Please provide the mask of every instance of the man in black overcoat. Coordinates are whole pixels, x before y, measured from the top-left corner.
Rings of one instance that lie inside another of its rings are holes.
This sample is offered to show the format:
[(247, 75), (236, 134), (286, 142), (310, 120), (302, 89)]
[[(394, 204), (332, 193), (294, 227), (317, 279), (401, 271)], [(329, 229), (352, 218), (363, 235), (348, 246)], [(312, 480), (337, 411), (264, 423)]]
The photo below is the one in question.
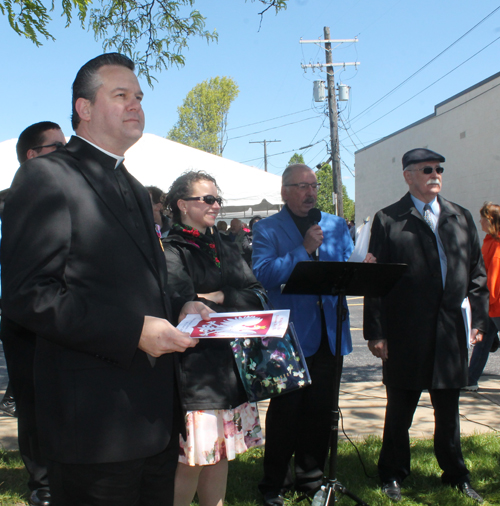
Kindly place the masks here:
[(178, 455), (178, 436), (180, 420), (175, 378), (176, 366), (174, 353), (195, 345), (196, 341), (171, 325), (188, 312), (200, 312), (208, 318), (208, 309), (201, 303), (185, 304), (168, 293), (166, 265), (155, 230), (150, 199), (144, 187), (128, 173), (123, 165), (124, 152), (142, 136), (144, 118), (141, 102), (143, 96), (131, 60), (115, 52), (92, 59), (80, 69), (73, 85), (73, 127), (76, 133), (64, 147), (50, 154), (26, 161), (18, 170), (5, 205), (1, 251), (4, 313), (10, 319), (36, 333), (35, 382), (38, 427), (41, 441), (49, 461), (49, 478), (53, 506), (94, 506), (171, 505), (173, 501), (173, 483)]
[(383, 443), (378, 465), (384, 493), (394, 500), (399, 500), (401, 483), (410, 473), (409, 428), (422, 391), (428, 389), (435, 412), (434, 448), (438, 462), (443, 471), (442, 482), (458, 488), (467, 495), (480, 502), (482, 498), (472, 489), (460, 446), (459, 404), (460, 388), (467, 384), (468, 358), (466, 328), (461, 308), (467, 298), (472, 310), (472, 327), (469, 338), (471, 345), (481, 340), (487, 324), (488, 298), (485, 273), (477, 231), (469, 211), (441, 197), (444, 156), (427, 149), (414, 149), (403, 155), (403, 174), (410, 191), (398, 202), (378, 212), (373, 221), (369, 252), (380, 263), (408, 263), (407, 271), (385, 298), (366, 298), (364, 308), (364, 336), (372, 353), (383, 360), (383, 378), (387, 391), (387, 403)]
[[(29, 476), (28, 486), (31, 491), (29, 501), (30, 506), (50, 506), (51, 500), (47, 471), (46, 459), (40, 447), (38, 435), (35, 407), (35, 395), (33, 370), (36, 345), (36, 334), (7, 318), (4, 313), (1, 322), (0, 333), (9, 375), (9, 379), (16, 403), (16, 413), (18, 420), (18, 440), (19, 450)], [(50, 121), (42, 121), (29, 126), (20, 134), (16, 146), (18, 160), (21, 164), (30, 159), (50, 153), (67, 144), (64, 135), (59, 125)]]

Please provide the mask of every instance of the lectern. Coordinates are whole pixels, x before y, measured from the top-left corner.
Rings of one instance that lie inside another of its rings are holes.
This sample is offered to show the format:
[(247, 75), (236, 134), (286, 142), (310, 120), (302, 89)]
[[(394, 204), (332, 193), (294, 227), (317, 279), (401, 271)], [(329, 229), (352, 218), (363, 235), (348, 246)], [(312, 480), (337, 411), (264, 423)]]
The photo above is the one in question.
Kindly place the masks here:
[(381, 297), (386, 295), (400, 278), (407, 268), (407, 264), (386, 264), (342, 262), (305, 261), (297, 263), (287, 283), (282, 286), (282, 294), (321, 295), (338, 296), (337, 309), (336, 344), (335, 349), (337, 372), (334, 388), (334, 395), (332, 405), (332, 420), (329, 448), (329, 465), (328, 476), (324, 475), (324, 498), (320, 501), (321, 506), (335, 506), (335, 495), (337, 491), (349, 497), (361, 506), (369, 506), (368, 504), (345, 488), (337, 479), (338, 430), (339, 420), (339, 395), (341, 376), (341, 354), (342, 322), (345, 318), (346, 312), (344, 305), (346, 295), (354, 295), (372, 297)]

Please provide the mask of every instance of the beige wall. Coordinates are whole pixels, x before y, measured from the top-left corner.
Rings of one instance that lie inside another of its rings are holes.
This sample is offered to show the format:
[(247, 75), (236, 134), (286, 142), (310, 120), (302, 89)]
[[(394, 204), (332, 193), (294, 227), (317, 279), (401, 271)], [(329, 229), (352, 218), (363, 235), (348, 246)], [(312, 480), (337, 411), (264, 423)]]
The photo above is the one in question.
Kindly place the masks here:
[(500, 204), (500, 72), (494, 76), (436, 106), (434, 114), (355, 153), (356, 183), (356, 223), (361, 223), (365, 216), (373, 217), (376, 211), (400, 199), (408, 190), (403, 178), (401, 160), (403, 154), (410, 149), (422, 147), (431, 149), (445, 156), (442, 196), (470, 210), (479, 229), (479, 209), (486, 200)]

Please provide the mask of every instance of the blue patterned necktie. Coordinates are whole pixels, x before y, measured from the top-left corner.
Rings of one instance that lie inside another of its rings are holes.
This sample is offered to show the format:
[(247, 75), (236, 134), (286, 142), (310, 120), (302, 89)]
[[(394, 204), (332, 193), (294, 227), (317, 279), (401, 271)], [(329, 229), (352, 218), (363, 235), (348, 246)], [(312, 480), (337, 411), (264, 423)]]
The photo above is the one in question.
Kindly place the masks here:
[(434, 230), (434, 226), (431, 216), (432, 210), (431, 212), (431, 207), (429, 204), (425, 204), (424, 208), (424, 212), (423, 216), (425, 221), (431, 229), (432, 230)]

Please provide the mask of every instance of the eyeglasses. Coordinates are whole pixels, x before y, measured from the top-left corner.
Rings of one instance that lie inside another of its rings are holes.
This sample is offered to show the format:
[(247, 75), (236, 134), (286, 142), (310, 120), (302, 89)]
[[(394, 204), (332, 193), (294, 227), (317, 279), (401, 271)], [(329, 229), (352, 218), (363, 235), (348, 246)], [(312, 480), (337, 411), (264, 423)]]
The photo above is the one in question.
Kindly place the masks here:
[(44, 148), (49, 148), (53, 147), (57, 150), (65, 146), (64, 145), (64, 144), (60, 142), (55, 142), (55, 143), (47, 145), (37, 146), (30, 149), (36, 150), (40, 150)]
[(303, 182), (299, 183), (289, 184), (282, 185), (288, 187), (293, 186), (297, 187), (302, 190), (308, 189), (309, 185), (312, 189), (316, 189), (320, 188), (321, 184), (322, 183), (308, 183)]
[(429, 175), (433, 173), (433, 170), (435, 170), (437, 174), (441, 174), (444, 172), (444, 168), (440, 166), (439, 166), (435, 168), (428, 166), (423, 168), (417, 169), (404, 169), (412, 172), (413, 171), (422, 171), (425, 175)]
[(219, 206), (222, 206), (223, 201), (221, 197), (216, 197), (212, 195), (204, 195), (206, 196), (194, 197), (188, 197), (181, 200), (190, 201), (192, 201), (197, 200), (202, 201), (209, 205), (213, 205), (217, 202)]

